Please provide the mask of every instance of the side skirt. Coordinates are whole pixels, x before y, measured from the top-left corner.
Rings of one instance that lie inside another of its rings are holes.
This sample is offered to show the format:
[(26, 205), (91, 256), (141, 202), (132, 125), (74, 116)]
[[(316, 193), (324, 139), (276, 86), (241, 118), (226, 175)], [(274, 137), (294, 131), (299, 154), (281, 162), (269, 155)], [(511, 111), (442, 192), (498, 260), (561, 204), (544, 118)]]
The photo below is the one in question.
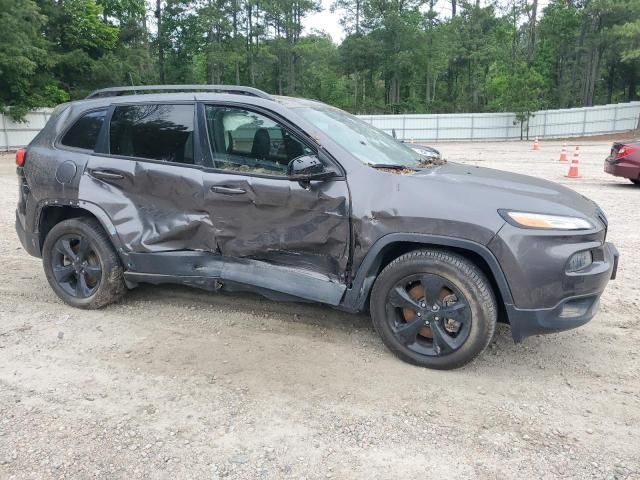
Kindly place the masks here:
[(313, 272), (272, 264), (254, 259), (226, 257), (207, 252), (191, 251), (174, 251), (153, 253), (129, 253), (129, 270), (124, 274), (127, 282), (132, 287), (139, 283), (159, 284), (163, 283), (182, 284), (212, 291), (223, 290), (237, 291), (241, 290), (257, 292), (273, 300), (305, 300), (323, 303), (335, 306), (340, 303), (346, 289), (345, 285), (332, 281), (327, 277)]

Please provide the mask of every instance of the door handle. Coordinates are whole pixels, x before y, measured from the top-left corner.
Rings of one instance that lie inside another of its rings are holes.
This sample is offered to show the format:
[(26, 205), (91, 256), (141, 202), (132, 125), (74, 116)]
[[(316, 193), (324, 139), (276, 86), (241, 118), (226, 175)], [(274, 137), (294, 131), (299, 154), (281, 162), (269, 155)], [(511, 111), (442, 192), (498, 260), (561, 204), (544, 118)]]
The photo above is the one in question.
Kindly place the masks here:
[(227, 195), (239, 195), (244, 194), (247, 192), (243, 189), (230, 187), (222, 185), (215, 185), (210, 188), (210, 189), (213, 193), (217, 193)]
[(91, 170), (90, 173), (94, 177), (107, 180), (119, 180), (124, 179), (124, 175), (113, 171), (107, 170)]

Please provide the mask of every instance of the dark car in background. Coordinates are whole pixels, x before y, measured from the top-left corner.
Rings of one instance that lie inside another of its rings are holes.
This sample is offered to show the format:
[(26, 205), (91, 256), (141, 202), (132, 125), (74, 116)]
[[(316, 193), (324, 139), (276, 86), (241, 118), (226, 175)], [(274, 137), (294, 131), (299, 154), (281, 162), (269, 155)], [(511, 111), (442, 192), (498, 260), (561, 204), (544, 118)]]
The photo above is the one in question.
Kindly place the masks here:
[(604, 171), (612, 175), (627, 178), (636, 185), (640, 185), (640, 140), (632, 140), (628, 141), (615, 142), (611, 148), (610, 155), (606, 158), (604, 166)]
[(251, 290), (273, 299), (318, 302), (350, 312), (369, 312), (384, 343), (403, 360), (421, 366), (444, 369), (462, 366), (482, 352), (491, 341), (498, 321), (509, 323), (514, 341), (536, 334), (570, 329), (586, 323), (596, 314), (600, 296), (617, 269), (618, 252), (606, 239), (608, 226), (604, 212), (592, 201), (568, 188), (536, 178), (469, 165), (429, 161), (424, 155), (346, 112), (312, 100), (274, 96), (246, 86), (147, 86), (103, 89), (84, 100), (58, 105), (44, 129), (16, 156), (19, 190), (15, 227), (26, 252), (41, 258), (50, 287), (65, 302), (77, 308), (99, 308), (117, 300), (140, 283), (189, 285), (209, 290)]

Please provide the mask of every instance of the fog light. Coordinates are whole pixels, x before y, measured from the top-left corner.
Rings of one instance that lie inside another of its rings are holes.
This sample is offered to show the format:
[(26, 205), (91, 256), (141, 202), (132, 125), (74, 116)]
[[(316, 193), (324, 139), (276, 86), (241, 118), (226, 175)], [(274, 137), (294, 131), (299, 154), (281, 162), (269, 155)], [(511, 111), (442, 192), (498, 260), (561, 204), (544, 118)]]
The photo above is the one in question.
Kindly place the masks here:
[(569, 260), (566, 268), (567, 272), (574, 272), (585, 268), (591, 264), (593, 261), (592, 251), (588, 250), (575, 253)]
[(579, 299), (568, 302), (564, 304), (562, 309), (558, 317), (568, 319), (572, 318), (581, 317), (586, 314), (589, 309), (592, 305), (593, 298), (586, 298), (584, 299)]

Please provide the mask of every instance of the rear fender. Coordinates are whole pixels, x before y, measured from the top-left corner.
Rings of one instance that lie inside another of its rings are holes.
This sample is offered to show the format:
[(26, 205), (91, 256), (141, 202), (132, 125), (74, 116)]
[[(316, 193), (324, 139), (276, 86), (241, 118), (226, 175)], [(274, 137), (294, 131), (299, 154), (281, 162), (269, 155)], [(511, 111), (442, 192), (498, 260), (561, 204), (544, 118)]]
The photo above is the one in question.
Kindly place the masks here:
[(80, 200), (47, 199), (39, 202), (36, 214), (37, 221), (36, 226), (40, 226), (42, 211), (45, 207), (53, 206), (77, 208), (79, 210), (83, 210), (94, 216), (100, 223), (108, 235), (122, 262), (126, 269), (129, 265), (129, 255), (119, 237), (114, 226), (109, 217), (103, 209), (95, 204), (86, 201)]

